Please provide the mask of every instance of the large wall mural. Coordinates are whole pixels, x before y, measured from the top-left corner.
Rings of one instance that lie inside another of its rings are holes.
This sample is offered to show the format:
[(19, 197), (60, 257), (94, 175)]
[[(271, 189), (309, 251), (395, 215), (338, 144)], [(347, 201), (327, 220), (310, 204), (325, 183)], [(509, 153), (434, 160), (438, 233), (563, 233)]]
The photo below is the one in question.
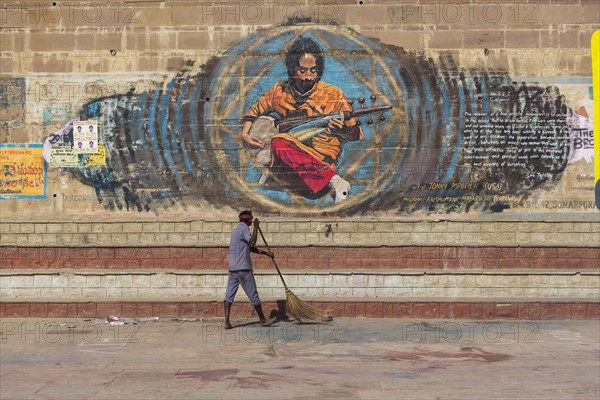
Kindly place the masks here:
[[(202, 67), (199, 74), (192, 60), (178, 75), (145, 93), (132, 92), (96, 99), (85, 104), (76, 123), (96, 122), (99, 135), (93, 144), (103, 150), (101, 158), (92, 163), (90, 150), (75, 152), (75, 164), (63, 165), (62, 170), (95, 189), (97, 198), (106, 208), (158, 212), (177, 204), (208, 209), (251, 207), (261, 212), (344, 215), (434, 213), (451, 213), (471, 211), (500, 212), (516, 207), (536, 209), (531, 203), (532, 195), (555, 185), (562, 177), (568, 164), (593, 157), (593, 126), (584, 109), (575, 110), (558, 86), (518, 82), (503, 71), (461, 68), (448, 53), (434, 59), (380, 43), (341, 26), (289, 25), (253, 33)], [(45, 156), (52, 165), (53, 154), (62, 155), (60, 148), (74, 147), (74, 125), (72, 120), (45, 142)], [(587, 210), (594, 208), (592, 197), (568, 208)]]

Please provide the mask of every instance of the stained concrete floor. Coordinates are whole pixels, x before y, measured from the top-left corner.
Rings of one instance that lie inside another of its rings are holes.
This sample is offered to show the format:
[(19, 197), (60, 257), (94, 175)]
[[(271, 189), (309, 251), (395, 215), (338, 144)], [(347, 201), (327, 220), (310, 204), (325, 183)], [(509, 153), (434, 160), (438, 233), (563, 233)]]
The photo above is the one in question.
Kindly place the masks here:
[(600, 321), (466, 321), (371, 319), (337, 319), (329, 323), (298, 324), (291, 321), (281, 321), (264, 329), (251, 320), (238, 320), (236, 329), (224, 331), (222, 320), (141, 322), (135, 325), (110, 325), (105, 322), (77, 319), (5, 319), (1, 322), (0, 363), (0, 399), (385, 399), (584, 399), (597, 400), (600, 396)]

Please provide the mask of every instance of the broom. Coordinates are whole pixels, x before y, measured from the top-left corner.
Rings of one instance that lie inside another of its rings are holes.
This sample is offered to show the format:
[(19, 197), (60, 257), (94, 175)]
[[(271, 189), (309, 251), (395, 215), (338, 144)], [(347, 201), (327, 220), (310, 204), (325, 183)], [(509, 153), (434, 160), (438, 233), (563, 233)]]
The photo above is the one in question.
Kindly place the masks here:
[[(308, 304), (299, 299), (287, 286), (278, 266), (273, 256), (271, 259), (280, 277), (285, 289), (287, 310), (299, 321), (305, 320), (318, 320), (322, 316), (320, 312)], [(263, 241), (269, 252), (271, 251), (259, 225), (258, 230)]]

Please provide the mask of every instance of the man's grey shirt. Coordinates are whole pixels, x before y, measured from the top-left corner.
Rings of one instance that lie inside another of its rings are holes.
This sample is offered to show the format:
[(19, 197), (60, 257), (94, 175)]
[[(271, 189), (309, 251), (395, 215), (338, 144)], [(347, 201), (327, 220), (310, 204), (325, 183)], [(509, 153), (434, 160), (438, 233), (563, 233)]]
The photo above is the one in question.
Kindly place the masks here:
[(230, 241), (228, 256), (228, 267), (229, 271), (252, 270), (252, 263), (250, 255), (251, 251), (249, 242), (251, 238), (251, 233), (248, 225), (244, 222), (240, 222), (232, 231)]

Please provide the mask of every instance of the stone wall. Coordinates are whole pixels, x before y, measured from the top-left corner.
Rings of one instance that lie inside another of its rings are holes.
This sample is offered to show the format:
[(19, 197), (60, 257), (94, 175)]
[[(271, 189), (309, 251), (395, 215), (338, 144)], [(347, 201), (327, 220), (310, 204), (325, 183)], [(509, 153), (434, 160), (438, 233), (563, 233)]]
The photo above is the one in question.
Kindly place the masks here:
[[(204, 2), (148, 0), (107, 3), (14, 1), (1, 4), (0, 143), (0, 316), (101, 316), (109, 310), (136, 315), (219, 315), (229, 234), (241, 209), (254, 209), (294, 293), (341, 316), (374, 316), (462, 318), (597, 318), (600, 274), (600, 218), (593, 165), (594, 153), (591, 36), (600, 26), (600, 7), (596, 1), (482, 1), (439, 3), (427, 1), (360, 1)], [(312, 194), (298, 181), (285, 184), (278, 171), (255, 160), (240, 140), (241, 117), (273, 83), (288, 77), (281, 61), (293, 39), (310, 37), (322, 48), (326, 66), (321, 80), (339, 87), (358, 108), (388, 105), (392, 108), (360, 117), (363, 141), (344, 143), (335, 171), (352, 186), (346, 199), (335, 203), (336, 187)], [(285, 295), (268, 259), (255, 257), (259, 286), (263, 299), (273, 305)], [(93, 126), (87, 136), (78, 129)]]

